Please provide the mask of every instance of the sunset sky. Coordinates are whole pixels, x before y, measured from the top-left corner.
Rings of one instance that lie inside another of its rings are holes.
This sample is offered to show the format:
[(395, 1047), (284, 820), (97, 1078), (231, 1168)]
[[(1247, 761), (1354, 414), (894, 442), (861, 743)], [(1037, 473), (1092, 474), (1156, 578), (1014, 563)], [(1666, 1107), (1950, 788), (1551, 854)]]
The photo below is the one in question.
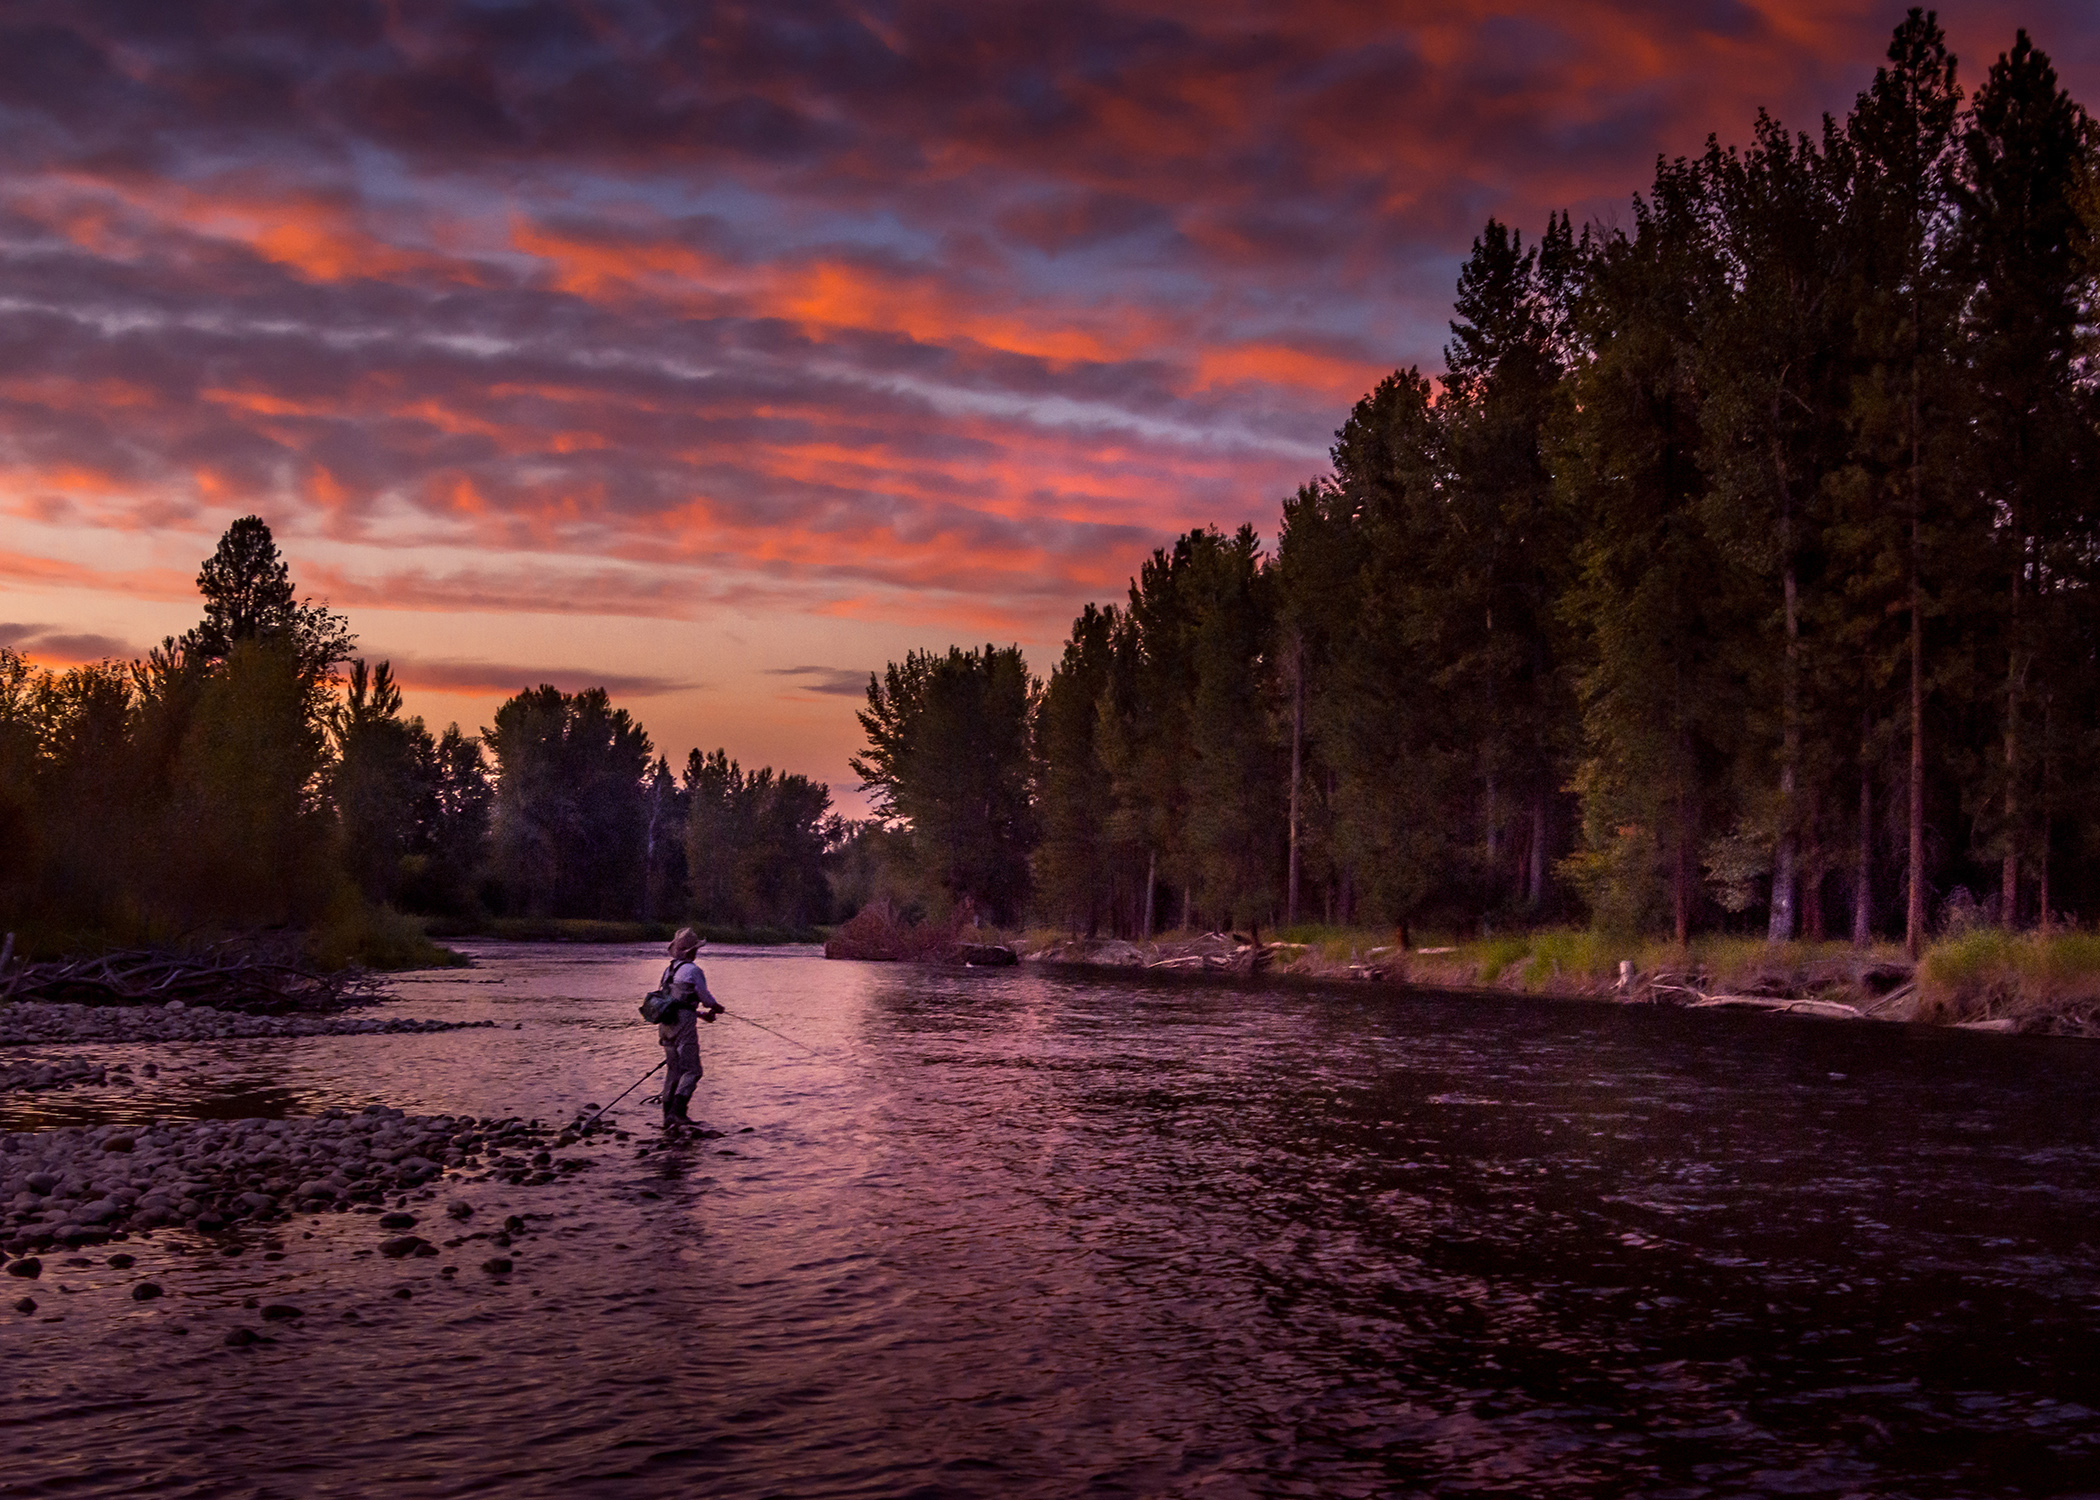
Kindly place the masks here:
[[(678, 764), (693, 744), (824, 778), (851, 811), (856, 708), (868, 671), (916, 646), (1018, 641), (1045, 674), (1078, 607), (1118, 596), (1148, 549), (1194, 523), (1273, 528), (1281, 497), (1317, 473), (1348, 405), (1397, 364), (1439, 370), (1456, 267), (1487, 215), (1535, 232), (1551, 208), (1614, 224), (1661, 154), (1744, 137), (1758, 105), (1805, 129), (1865, 86), (1903, 7), (1832, 0), (1377, 4), (822, 4), (0, 3), (0, 639), (51, 665), (137, 652), (196, 620), (195, 571), (229, 520), (253, 511), (269, 520), (303, 590), (348, 613), (366, 654), (392, 658), (414, 712), (474, 729), (521, 686), (605, 684)], [(1996, 1), (1941, 7), (1968, 89), (2025, 24), (2081, 101), (2100, 105), (2100, 6)]]

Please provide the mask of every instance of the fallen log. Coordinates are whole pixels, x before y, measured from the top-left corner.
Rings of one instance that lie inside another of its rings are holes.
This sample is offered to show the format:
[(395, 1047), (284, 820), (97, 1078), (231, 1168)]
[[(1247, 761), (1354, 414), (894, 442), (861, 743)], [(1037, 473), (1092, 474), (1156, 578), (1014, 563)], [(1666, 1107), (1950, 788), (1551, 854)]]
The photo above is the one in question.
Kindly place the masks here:
[(378, 980), (369, 973), (355, 969), (326, 973), (300, 965), (239, 952), (176, 953), (131, 949), (83, 958), (15, 965), (0, 982), (0, 1000), (111, 1006), (165, 1005), (171, 1002), (258, 1014), (329, 1010), (377, 997)]

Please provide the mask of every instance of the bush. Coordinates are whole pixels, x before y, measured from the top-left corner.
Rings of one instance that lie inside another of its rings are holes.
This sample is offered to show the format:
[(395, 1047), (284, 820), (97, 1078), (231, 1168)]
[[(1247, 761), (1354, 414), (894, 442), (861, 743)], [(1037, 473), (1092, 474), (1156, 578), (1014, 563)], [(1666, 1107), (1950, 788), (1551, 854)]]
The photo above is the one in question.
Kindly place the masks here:
[(463, 956), (430, 941), (420, 923), (388, 906), (370, 904), (352, 889), (344, 887), (331, 902), (320, 925), (309, 933), (306, 945), (308, 957), (324, 969), (335, 970), (355, 964), (380, 971), (463, 966), (469, 961)]

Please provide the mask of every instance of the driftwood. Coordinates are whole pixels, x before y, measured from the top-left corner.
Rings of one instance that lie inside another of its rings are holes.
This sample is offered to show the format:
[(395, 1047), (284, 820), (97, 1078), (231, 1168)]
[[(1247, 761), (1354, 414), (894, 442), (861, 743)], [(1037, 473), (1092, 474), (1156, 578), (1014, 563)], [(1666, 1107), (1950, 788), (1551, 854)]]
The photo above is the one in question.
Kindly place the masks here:
[(0, 1001), (60, 1002), (101, 1006), (166, 1004), (171, 1001), (256, 1014), (327, 1010), (374, 998), (378, 983), (371, 974), (355, 969), (331, 974), (245, 952), (180, 953), (132, 949), (87, 958), (14, 965), (0, 972)]

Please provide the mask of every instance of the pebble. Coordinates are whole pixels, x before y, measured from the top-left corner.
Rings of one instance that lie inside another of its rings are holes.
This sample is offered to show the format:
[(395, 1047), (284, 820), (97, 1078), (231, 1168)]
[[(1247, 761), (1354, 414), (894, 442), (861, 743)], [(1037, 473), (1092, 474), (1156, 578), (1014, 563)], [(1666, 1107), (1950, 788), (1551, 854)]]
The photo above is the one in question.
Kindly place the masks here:
[(295, 1320), (304, 1316), (302, 1308), (287, 1304), (274, 1304), (261, 1307), (262, 1320), (275, 1322)]
[(131, 1295), (134, 1301), (148, 1301), (164, 1296), (164, 1289), (156, 1283), (144, 1282), (134, 1287)]
[[(442, 1176), (482, 1166), (518, 1185), (536, 1178), (519, 1159), (542, 1148), (553, 1132), (521, 1119), (410, 1115), (374, 1104), (356, 1115), (340, 1108), (300, 1119), (160, 1122), (147, 1126), (73, 1127), (0, 1135), (0, 1242), (13, 1252), (102, 1242), (116, 1233), (180, 1225), (207, 1233), (241, 1222), (278, 1222), (294, 1212), (343, 1211), (357, 1204), (376, 1204)], [(37, 1262), (27, 1258), (8, 1265), (10, 1275), (37, 1275)], [(383, 1228), (413, 1227), (413, 1215), (387, 1215)], [(569, 1157), (564, 1164), (589, 1165), (587, 1157)]]
[[(345, 1013), (268, 1016), (203, 1007), (183, 1008), (178, 1001), (165, 1006), (93, 1006), (56, 1002), (21, 1002), (0, 1006), (0, 1047), (63, 1042), (139, 1042), (209, 1040), (243, 1038), (422, 1033), (494, 1027), (494, 1021), (462, 1022), (393, 1018)], [(36, 1074), (61, 1065), (27, 1062), (0, 1069), (0, 1089), (66, 1086), (66, 1082), (105, 1082), (105, 1078), (75, 1078), (53, 1083), (17, 1083), (6, 1081), (23, 1068)]]
[(38, 1305), (33, 1298), (26, 1296), (17, 1300), (13, 1306), (17, 1312), (26, 1316), (35, 1312)]
[(233, 1347), (246, 1347), (260, 1342), (260, 1336), (251, 1329), (243, 1326), (235, 1328), (228, 1333), (224, 1341), (226, 1345)]
[(28, 1059), (0, 1065), (0, 1092), (29, 1092), (70, 1087), (83, 1084), (101, 1085), (107, 1082), (109, 1069), (107, 1065), (80, 1058), (69, 1058), (56, 1061)]
[(21, 1278), (34, 1279), (40, 1276), (42, 1268), (41, 1261), (34, 1257), (27, 1257), (10, 1263), (6, 1268), (7, 1275)]

